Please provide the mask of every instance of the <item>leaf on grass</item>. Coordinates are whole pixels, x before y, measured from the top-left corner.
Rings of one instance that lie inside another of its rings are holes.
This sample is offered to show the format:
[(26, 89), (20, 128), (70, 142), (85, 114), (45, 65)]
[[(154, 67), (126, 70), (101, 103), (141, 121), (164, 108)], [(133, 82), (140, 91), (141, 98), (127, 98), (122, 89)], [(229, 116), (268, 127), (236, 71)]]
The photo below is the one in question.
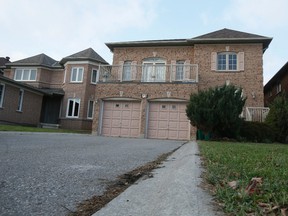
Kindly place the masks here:
[(287, 216), (286, 211), (287, 213), (287, 208), (282, 208), (281, 211), (281, 216)]
[(238, 186), (239, 182), (238, 184), (238, 181), (230, 181), (232, 182), (228, 182), (228, 186), (235, 190)]
[(261, 177), (255, 177), (253, 178), (252, 178), (245, 190), (246, 193), (248, 194), (252, 194), (256, 191), (257, 187), (261, 186), (263, 181)]

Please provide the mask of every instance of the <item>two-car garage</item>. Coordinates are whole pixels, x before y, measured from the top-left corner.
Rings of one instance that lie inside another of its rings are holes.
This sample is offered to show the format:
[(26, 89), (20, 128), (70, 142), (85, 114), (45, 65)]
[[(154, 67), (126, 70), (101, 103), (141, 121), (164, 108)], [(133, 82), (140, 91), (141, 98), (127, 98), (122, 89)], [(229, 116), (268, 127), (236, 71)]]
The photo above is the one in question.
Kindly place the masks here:
[[(104, 136), (125, 137), (140, 137), (141, 133), (144, 134), (145, 138), (163, 139), (184, 140), (190, 140), (190, 124), (187, 118), (185, 108), (186, 110), (186, 103), (181, 102), (161, 101), (151, 101), (143, 108), (140, 101), (132, 101), (109, 100), (103, 101), (102, 108), (100, 125), (100, 135)], [(141, 130), (141, 123), (143, 116), (147, 116), (142, 128), (143, 132)], [(147, 114), (142, 115), (146, 110)]]

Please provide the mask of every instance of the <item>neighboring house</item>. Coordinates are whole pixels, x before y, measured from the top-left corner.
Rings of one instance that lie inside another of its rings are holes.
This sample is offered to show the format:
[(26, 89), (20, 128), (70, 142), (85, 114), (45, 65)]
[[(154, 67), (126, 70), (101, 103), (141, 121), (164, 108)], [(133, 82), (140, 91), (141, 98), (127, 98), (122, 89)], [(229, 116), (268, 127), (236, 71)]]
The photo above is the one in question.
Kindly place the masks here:
[(274, 76), (270, 79), (264, 87), (264, 98), (265, 106), (269, 106), (269, 105), (277, 96), (282, 94), (283, 93), (287, 95), (288, 97), (288, 61)]
[(40, 90), (29, 85), (17, 82), (13, 80), (6, 77), (0, 75), (0, 122), (13, 123), (17, 122), (17, 123), (25, 125), (38, 125), (40, 117), (41, 111), (42, 100), (44, 93)]
[(5, 57), (0, 57), (0, 75), (3, 75), (4, 73), (4, 69), (6, 68), (5, 64), (6, 66), (6, 63), (10, 63), (10, 57), (7, 57), (3, 58)]
[(197, 129), (191, 126), (185, 112), (190, 95), (209, 88), (225, 84), (232, 84), (243, 88), (245, 97), (247, 97), (244, 112), (247, 120), (255, 120), (254, 107), (262, 112), (264, 104), (263, 85), (263, 54), (271, 42), (272, 38), (227, 29), (224, 29), (190, 39), (156, 40), (106, 43), (113, 54), (113, 65), (105, 66), (100, 66), (99, 77), (94, 99), (96, 103), (94, 115), (92, 132), (103, 136), (138, 137), (164, 139), (181, 139), (185, 140), (195, 138)]
[(38, 122), (45, 126), (49, 126), (53, 125), (73, 129), (91, 130), (92, 126), (95, 92), (95, 87), (98, 77), (98, 66), (102, 64), (109, 64), (91, 48), (90, 48), (64, 58), (59, 62), (44, 54), (42, 54), (6, 64), (6, 68), (4, 71), (4, 76), (24, 84), (30, 85), (44, 92), (41, 114), (40, 118)]

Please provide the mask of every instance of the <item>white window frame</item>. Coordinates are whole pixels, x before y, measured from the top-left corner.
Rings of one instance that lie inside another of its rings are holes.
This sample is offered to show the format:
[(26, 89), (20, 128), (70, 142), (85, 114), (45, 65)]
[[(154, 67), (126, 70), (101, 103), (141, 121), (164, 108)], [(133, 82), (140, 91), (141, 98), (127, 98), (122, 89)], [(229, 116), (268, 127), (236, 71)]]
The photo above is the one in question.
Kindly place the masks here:
[(124, 61), (123, 68), (122, 81), (131, 81), (132, 79), (132, 61)]
[[(17, 68), (15, 69), (14, 80), (17, 81), (36, 81), (37, 79), (37, 69), (33, 68)], [(24, 78), (24, 72), (27, 72), (28, 70), (28, 79)], [(35, 70), (35, 79), (30, 78), (32, 77), (32, 71), (34, 72)], [(17, 79), (17, 74), (20, 73), (21, 73), (20, 78), (21, 79)]]
[[(217, 53), (217, 63), (216, 68), (217, 66), (217, 71), (238, 71), (238, 60), (237, 53), (235, 52), (221, 52)], [(223, 68), (219, 69), (219, 56), (225, 56), (225, 68)], [(232, 66), (236, 66), (235, 70), (234, 68), (230, 69), (230, 58), (229, 60), (230, 55), (231, 55), (235, 56), (236, 60), (236, 64), (231, 64)]]
[[(90, 100), (88, 102), (87, 115), (87, 119), (93, 119), (94, 113), (94, 101)], [(91, 112), (89, 112), (91, 109), (90, 105), (91, 103), (92, 101), (92, 113), (91, 114), (93, 115), (89, 116), (89, 114)]]
[[(71, 75), (70, 82), (73, 83), (81, 83), (83, 82), (84, 68), (85, 67), (72, 67), (71, 70)], [(76, 71), (76, 76), (75, 76), (76, 78), (77, 79), (73, 80), (73, 74), (75, 69)], [(80, 75), (80, 70), (82, 70), (82, 73), (80, 77), (79, 73)]]
[[(154, 58), (150, 60), (144, 60), (142, 64), (142, 76), (141, 81), (144, 82), (166, 82), (166, 61), (160, 58)], [(165, 68), (163, 76), (163, 79), (157, 79), (157, 69), (156, 69), (158, 65), (161, 66), (161, 65)], [(147, 67), (151, 67), (152, 65), (152, 71), (148, 71), (147, 75), (145, 69)], [(150, 73), (151, 72), (151, 75)]]
[(17, 109), (18, 112), (22, 112), (23, 111), (22, 108), (23, 110), (23, 105), (24, 91), (23, 89), (20, 89), (19, 92), (18, 100)]
[(278, 84), (277, 82), (276, 88), (276, 92), (277, 94), (281, 92), (282, 91), (282, 87), (280, 81)]
[[(69, 118), (79, 118), (80, 109), (81, 103), (80, 104), (81, 100), (78, 98), (69, 98), (67, 104), (66, 117)], [(73, 102), (72, 109), (72, 114), (70, 117), (69, 112), (69, 106), (71, 100)], [(75, 111), (75, 104), (77, 103), (79, 104), (78, 111), (77, 115), (74, 115)]]
[[(177, 60), (176, 63), (175, 79), (175, 81), (183, 81), (185, 76), (184, 73), (185, 61), (183, 60)], [(177, 77), (177, 75), (180, 75), (180, 77)], [(181, 73), (181, 74), (179, 73), (180, 71)]]
[(0, 88), (2, 85), (2, 90), (0, 96), (0, 108), (4, 107), (3, 106), (4, 99), (5, 85), (5, 84), (0, 83)]
[[(95, 68), (92, 68), (91, 75), (91, 83), (93, 84), (97, 84), (99, 80), (99, 70)], [(93, 78), (94, 76), (93, 75), (96, 70), (96, 79), (94, 82)]]

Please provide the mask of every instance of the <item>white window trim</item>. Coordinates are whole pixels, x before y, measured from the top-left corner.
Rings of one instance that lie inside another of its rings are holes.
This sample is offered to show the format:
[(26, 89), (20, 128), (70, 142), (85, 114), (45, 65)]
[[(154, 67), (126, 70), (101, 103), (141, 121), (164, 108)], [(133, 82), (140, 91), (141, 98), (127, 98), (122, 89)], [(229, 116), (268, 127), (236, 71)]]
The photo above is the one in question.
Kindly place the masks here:
[[(37, 79), (37, 68), (16, 68), (14, 74), (14, 80), (17, 81), (36, 81)], [(28, 70), (29, 72), (29, 79), (23, 79), (24, 74), (24, 70)], [(16, 79), (17, 70), (21, 70), (21, 79)], [(36, 79), (30, 79), (31, 75), (31, 71), (34, 70), (36, 71), (35, 78)]]
[[(142, 63), (142, 73), (141, 82), (164, 82), (166, 81), (167, 65), (166, 63), (168, 62), (166, 60), (158, 59), (156, 61), (150, 60), (144, 60)], [(153, 80), (155, 81), (150, 81), (144, 80), (144, 68), (145, 64), (152, 64), (153, 66), (153, 72), (155, 75), (155, 68), (157, 64), (164, 64), (165, 68), (164, 80), (163, 81)]]
[[(235, 52), (221, 52), (217, 53), (217, 60), (216, 67), (217, 71), (238, 71), (238, 54)], [(225, 55), (226, 59), (226, 69), (223, 69), (219, 70), (218, 67), (218, 55)], [(229, 55), (232, 55), (230, 54), (235, 55), (236, 55), (236, 69), (229, 69)]]
[[(95, 68), (92, 68), (91, 75), (91, 84), (97, 84), (99, 81), (99, 70)], [(93, 79), (93, 71), (96, 70), (97, 71), (96, 76), (96, 82), (93, 82), (92, 77)]]
[[(88, 102), (87, 115), (87, 119), (93, 119), (94, 113), (94, 101), (90, 100)], [(89, 108), (90, 102), (92, 102), (92, 115), (93, 116), (89, 117), (89, 110), (90, 106)]]
[[(23, 105), (24, 91), (25, 90), (21, 89), (19, 91), (18, 99), (17, 110), (18, 112), (22, 112), (23, 110), (22, 111)], [(21, 93), (21, 98), (20, 96)]]
[[(73, 83), (82, 83), (83, 81), (84, 71), (84, 67), (72, 67), (71, 69), (71, 73), (70, 82)], [(75, 69), (77, 69), (76, 76), (76, 81), (74, 81), (72, 80), (73, 76), (72, 76), (74, 68)], [(79, 69), (82, 69), (82, 75), (80, 81), (78, 79), (79, 73)]]
[[(69, 98), (67, 102), (66, 115), (67, 118), (79, 118), (80, 109), (81, 103), (81, 99), (77, 98)], [(77, 101), (79, 103), (79, 107), (78, 111), (77, 116), (70, 116), (68, 115), (69, 111), (69, 102), (72, 101), (73, 101), (72, 115), (74, 113), (75, 109), (75, 102)]]
[(280, 93), (282, 91), (282, 87), (280, 81), (278, 84), (277, 82), (276, 89), (276, 94)]
[(5, 91), (5, 84), (1, 83), (0, 82), (0, 86), (3, 86), (1, 98), (0, 103), (0, 108), (4, 107), (3, 106)]

